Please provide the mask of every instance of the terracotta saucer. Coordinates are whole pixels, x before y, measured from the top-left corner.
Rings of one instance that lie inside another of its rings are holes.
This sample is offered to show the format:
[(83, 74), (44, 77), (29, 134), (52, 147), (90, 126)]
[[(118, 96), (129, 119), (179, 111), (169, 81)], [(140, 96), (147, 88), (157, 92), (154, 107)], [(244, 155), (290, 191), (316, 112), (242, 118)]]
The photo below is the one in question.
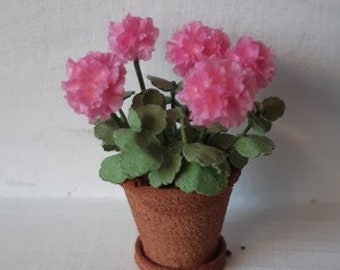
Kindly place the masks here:
[(141, 270), (222, 270), (224, 266), (226, 258), (226, 244), (224, 239), (221, 235), (218, 245), (218, 250), (216, 251), (216, 255), (214, 259), (205, 264), (200, 266), (196, 266), (193, 268), (173, 268), (160, 265), (152, 261), (147, 257), (145, 256), (142, 243), (139, 237), (137, 239), (135, 245), (135, 259), (137, 263)]

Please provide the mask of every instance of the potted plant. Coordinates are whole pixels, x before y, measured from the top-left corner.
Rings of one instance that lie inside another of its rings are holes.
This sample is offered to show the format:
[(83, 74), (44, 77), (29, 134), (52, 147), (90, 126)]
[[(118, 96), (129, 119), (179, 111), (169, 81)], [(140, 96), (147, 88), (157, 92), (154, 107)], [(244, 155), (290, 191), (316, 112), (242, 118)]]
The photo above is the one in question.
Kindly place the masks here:
[[(275, 72), (272, 48), (249, 37), (241, 37), (235, 45), (231, 47), (228, 35), (221, 30), (208, 27), (197, 21), (190, 22), (173, 34), (171, 40), (166, 43), (166, 58), (174, 67), (174, 73), (182, 77), (178, 82), (148, 75), (150, 87), (146, 87), (139, 62), (150, 60), (159, 32), (151, 18), (143, 18), (127, 15), (120, 24), (111, 22), (108, 36), (109, 52), (91, 52), (78, 61), (67, 60), (67, 80), (62, 83), (66, 99), (75, 112), (86, 115), (94, 126), (95, 136), (101, 140), (104, 151), (113, 151), (101, 164), (100, 177), (105, 181), (121, 185), (125, 191), (140, 235), (136, 242), (135, 258), (141, 269), (222, 269), (225, 261), (226, 244), (220, 234), (230, 195), (243, 167), (247, 164), (249, 159), (271, 154), (275, 144), (264, 134), (270, 130), (273, 122), (283, 115), (285, 108), (284, 102), (275, 96), (259, 101), (255, 100), (256, 94), (272, 80)], [(125, 66), (129, 61), (133, 62), (140, 87), (140, 91), (126, 91), (124, 87), (126, 71)], [(130, 99), (131, 103), (127, 116), (122, 109), (123, 101)], [(242, 132), (235, 134), (230, 130), (244, 123), (248, 123)]]

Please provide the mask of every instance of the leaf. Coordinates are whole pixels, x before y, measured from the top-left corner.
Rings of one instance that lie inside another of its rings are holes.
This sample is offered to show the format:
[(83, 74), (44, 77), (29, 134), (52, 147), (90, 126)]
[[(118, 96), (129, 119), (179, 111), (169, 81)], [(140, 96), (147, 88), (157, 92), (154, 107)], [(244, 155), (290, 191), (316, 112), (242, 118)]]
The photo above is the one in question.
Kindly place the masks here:
[(165, 100), (166, 104), (170, 104), (172, 100), (173, 99), (169, 96), (165, 96)]
[(167, 185), (172, 183), (174, 180), (176, 175), (180, 169), (182, 164), (181, 147), (178, 147), (178, 142), (175, 146), (171, 146), (165, 151), (164, 152), (164, 162), (161, 167), (157, 170), (156, 171), (152, 171), (149, 173), (149, 177), (150, 183), (152, 186), (157, 188), (163, 185)]
[(103, 141), (103, 143), (109, 145), (113, 145), (115, 144), (113, 136), (113, 132), (118, 129), (120, 128), (120, 127), (119, 123), (112, 119), (109, 120), (104, 122), (99, 122), (95, 125), (94, 129), (95, 137)]
[(149, 104), (147, 105), (138, 107), (136, 110), (142, 123), (142, 130), (146, 130), (150, 132), (151, 134), (156, 135), (162, 132), (165, 128), (167, 124), (166, 118), (167, 116), (166, 111), (161, 107), (157, 105), (153, 104)]
[(198, 164), (194, 163), (190, 163), (185, 165), (185, 166), (179, 175), (176, 182), (176, 186), (180, 188), (184, 192), (189, 193), (194, 192), (205, 195), (210, 196), (216, 195), (225, 189), (227, 184), (228, 178), (224, 175), (216, 173), (218, 172), (214, 168), (210, 167), (202, 167)]
[(218, 134), (213, 134), (208, 138), (207, 143), (208, 144), (212, 146), (215, 146), (222, 149), (226, 151), (230, 148), (235, 141), (235, 136), (230, 134), (220, 133)]
[(283, 116), (285, 109), (285, 105), (284, 101), (277, 97), (270, 97), (265, 99), (264, 99), (262, 103), (263, 107), (262, 116), (266, 119), (272, 121), (274, 121)]
[(114, 145), (103, 144), (102, 146), (104, 151), (120, 151), (120, 148), (118, 146)]
[(173, 81), (171, 82), (165, 79), (153, 76), (147, 76), (147, 80), (148, 78), (154, 86), (164, 91), (171, 91), (175, 89), (176, 87), (176, 83)]
[(182, 116), (182, 112), (180, 108), (176, 107), (171, 109), (170, 109), (166, 111), (167, 115), (167, 120), (168, 124), (175, 124)]
[(135, 91), (126, 91), (124, 94), (123, 100), (125, 100), (129, 98), (130, 97), (135, 94)]
[(272, 151), (275, 147), (272, 141), (268, 138), (264, 136), (252, 135), (247, 135), (242, 137), (241, 137), (236, 141), (235, 146), (236, 151), (242, 156), (248, 158), (254, 158), (260, 155), (268, 155), (272, 153)]
[(154, 89), (148, 89), (143, 92), (143, 104), (146, 105), (151, 104), (155, 104), (160, 106), (165, 109), (165, 105), (166, 105), (164, 94), (163, 96), (158, 90)]
[(101, 178), (105, 181), (111, 182), (117, 184), (124, 182), (125, 180), (129, 178), (128, 174), (125, 173), (122, 168), (121, 163), (121, 156), (122, 155), (118, 154), (107, 158), (102, 162), (101, 167), (99, 173)]
[(128, 121), (131, 128), (133, 130), (136, 132), (140, 132), (142, 129), (142, 123), (137, 112), (132, 108), (129, 109), (128, 117)]
[(144, 92), (140, 92), (142, 93), (139, 93), (133, 97), (131, 106), (134, 110), (135, 109), (143, 105), (144, 105), (143, 99), (144, 97)]
[(176, 84), (176, 89), (177, 91), (181, 91), (183, 88), (183, 81), (181, 81)]
[(116, 144), (117, 145), (121, 148), (123, 148), (127, 145), (133, 143), (137, 143), (136, 134), (132, 129), (122, 128), (117, 130), (113, 133), (113, 136)]
[(232, 151), (229, 157), (230, 163), (235, 167), (240, 169), (244, 167), (248, 162), (248, 158), (242, 156), (236, 151)]
[(217, 165), (213, 165), (212, 167), (216, 170), (218, 174), (222, 174), (226, 177), (229, 177), (231, 174), (231, 169), (228, 159), (224, 160), (221, 164)]
[(249, 123), (254, 131), (258, 132), (257, 133), (262, 135), (270, 130), (272, 126), (272, 122), (263, 118), (263, 117), (255, 115), (254, 113), (249, 113), (248, 116)]
[(227, 128), (223, 126), (219, 123), (217, 123), (219, 122), (215, 123), (211, 126), (208, 129), (208, 133), (214, 133), (223, 132), (221, 131), (226, 132), (228, 129)]
[(223, 163), (227, 156), (225, 152), (217, 148), (210, 146), (198, 143), (194, 143), (190, 144), (187, 144), (183, 146), (183, 154), (185, 157), (187, 161), (197, 163), (204, 167), (211, 166), (217, 166)]
[(151, 171), (158, 170), (163, 162), (162, 147), (152, 142), (146, 147), (141, 147), (137, 144), (128, 145), (122, 150), (121, 155), (121, 165), (123, 170), (132, 178), (143, 175)]

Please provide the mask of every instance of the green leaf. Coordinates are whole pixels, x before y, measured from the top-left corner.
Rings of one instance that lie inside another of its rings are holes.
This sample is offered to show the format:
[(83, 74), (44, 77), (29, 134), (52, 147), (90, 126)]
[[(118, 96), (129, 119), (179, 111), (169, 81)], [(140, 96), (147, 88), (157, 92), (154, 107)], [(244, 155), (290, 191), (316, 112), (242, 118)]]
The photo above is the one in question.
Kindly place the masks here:
[(176, 89), (177, 91), (181, 91), (183, 88), (183, 81), (181, 81), (176, 84)]
[(132, 108), (129, 109), (128, 117), (128, 121), (131, 128), (133, 130), (136, 132), (140, 132), (142, 129), (142, 123), (137, 112)]
[(138, 107), (136, 110), (142, 123), (142, 130), (146, 130), (150, 132), (151, 134), (156, 135), (162, 132), (165, 128), (167, 124), (166, 120), (167, 116), (166, 111), (161, 107), (157, 105), (153, 104), (149, 104), (147, 105)]
[(147, 76), (147, 80), (148, 78), (154, 86), (164, 91), (171, 91), (175, 89), (176, 87), (176, 83), (173, 81), (171, 82), (165, 79), (153, 76)]
[(144, 92), (140, 92), (142, 93), (139, 93), (133, 97), (132, 102), (131, 108), (132, 107), (134, 109), (138, 108), (139, 107), (144, 105), (143, 99), (144, 97)]
[(223, 126), (219, 123), (217, 123), (219, 122), (215, 123), (211, 126), (208, 129), (208, 133), (214, 133), (223, 132), (221, 131), (226, 132), (228, 129), (227, 128)]
[(157, 170), (156, 171), (152, 171), (149, 173), (149, 177), (150, 183), (152, 186), (157, 188), (163, 185), (167, 185), (172, 183), (174, 180), (176, 175), (180, 169), (182, 164), (181, 147), (177, 146), (179, 145), (178, 142), (175, 146), (171, 146), (165, 151), (164, 152), (164, 162), (161, 167)]
[(146, 147), (141, 147), (137, 144), (128, 145), (122, 150), (121, 155), (121, 165), (123, 170), (132, 178), (143, 175), (151, 171), (158, 170), (163, 162), (163, 156), (162, 151), (162, 147), (152, 142)]
[(169, 96), (165, 96), (165, 100), (166, 104), (170, 104), (172, 100), (173, 99)]
[(218, 174), (222, 174), (226, 177), (229, 177), (231, 174), (231, 169), (230, 164), (227, 158), (226, 160), (223, 161), (225, 162), (220, 163), (222, 164), (211, 166), (216, 170)]
[(183, 146), (183, 154), (185, 157), (187, 161), (197, 163), (204, 167), (211, 166), (217, 166), (223, 163), (227, 156), (227, 154), (223, 151), (217, 148), (210, 146), (198, 143), (193, 143), (191, 144), (187, 144)]
[(210, 196), (216, 195), (225, 189), (227, 184), (228, 179), (224, 174), (219, 174), (214, 168), (210, 167), (202, 167), (198, 164), (194, 163), (190, 163), (185, 165), (185, 166), (181, 171), (177, 178), (176, 185), (184, 192), (189, 193), (194, 192), (205, 195)]
[(266, 119), (272, 121), (274, 121), (283, 116), (285, 109), (285, 105), (284, 101), (277, 97), (270, 97), (265, 99), (264, 99), (262, 103), (263, 107), (262, 116)]
[(113, 136), (116, 144), (117, 145), (121, 148), (123, 148), (127, 145), (131, 144), (132, 143), (137, 143), (136, 134), (132, 129), (122, 128), (117, 130), (113, 133)]
[(226, 151), (230, 148), (235, 141), (236, 136), (229, 134), (220, 133), (218, 134), (213, 134), (208, 138), (207, 143), (208, 144), (212, 146), (215, 146), (222, 149)]
[(270, 130), (272, 126), (272, 122), (263, 118), (263, 117), (255, 115), (254, 113), (249, 113), (248, 116), (249, 123), (254, 131), (258, 132), (257, 133), (262, 135)]
[(104, 151), (120, 151), (120, 148), (118, 146), (114, 145), (103, 144), (102, 146)]
[(164, 95), (161, 94), (158, 90), (154, 89), (148, 89), (143, 92), (144, 96), (143, 97), (143, 104), (146, 105), (151, 104), (155, 104), (160, 106), (163, 108), (165, 108), (166, 103)]
[(248, 162), (248, 158), (242, 156), (236, 151), (232, 151), (229, 157), (230, 162), (235, 168), (239, 168), (240, 169), (244, 167)]
[(181, 118), (183, 113), (182, 112), (180, 108), (179, 107), (175, 107), (175, 108), (170, 109), (166, 111), (167, 115), (167, 120), (168, 124), (174, 124)]
[(130, 97), (135, 94), (135, 91), (126, 91), (124, 94), (123, 100), (124, 99), (125, 100), (129, 98)]
[(113, 119), (110, 119), (110, 120), (103, 122), (99, 122), (95, 125), (94, 129), (95, 137), (103, 141), (103, 143), (109, 145), (113, 145), (115, 144), (113, 136), (113, 132), (118, 129), (120, 128), (120, 124)]
[(247, 135), (242, 137), (241, 137), (236, 141), (235, 146), (236, 151), (242, 156), (248, 158), (254, 158), (260, 155), (268, 155), (272, 153), (272, 151), (275, 147), (272, 141), (268, 138), (264, 136), (252, 135)]
[(102, 162), (101, 167), (99, 173), (101, 178), (105, 181), (111, 182), (117, 184), (124, 182), (125, 180), (129, 178), (128, 174), (125, 173), (122, 168), (121, 163), (121, 156), (122, 155), (118, 154), (107, 158)]

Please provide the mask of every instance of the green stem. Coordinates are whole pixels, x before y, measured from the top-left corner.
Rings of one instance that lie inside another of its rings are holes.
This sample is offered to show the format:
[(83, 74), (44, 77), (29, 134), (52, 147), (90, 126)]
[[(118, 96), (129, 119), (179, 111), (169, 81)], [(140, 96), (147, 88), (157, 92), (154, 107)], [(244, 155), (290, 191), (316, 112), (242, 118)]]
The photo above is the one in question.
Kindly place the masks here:
[(251, 128), (252, 127), (251, 124), (248, 124), (246, 128), (239, 134), (235, 137), (229, 148), (228, 147), (227, 152), (231, 149), (232, 149), (232, 148), (238, 139), (238, 138), (246, 135)]
[(241, 134), (238, 135), (240, 136), (245, 136), (251, 128), (252, 127), (251, 124), (248, 124), (246, 128), (245, 128)]
[(198, 138), (199, 142), (204, 143), (207, 133), (207, 130), (204, 126), (201, 130), (200, 128), (199, 136)]
[(183, 116), (181, 119), (181, 132), (182, 142), (185, 144), (187, 144), (187, 139), (185, 131), (185, 127), (184, 118)]
[(175, 90), (172, 90), (171, 93), (171, 108), (175, 108), (176, 104), (175, 96), (176, 94)]
[(123, 110), (121, 109), (119, 109), (119, 112), (122, 119), (122, 121), (125, 125), (129, 126), (127, 117), (126, 116)]
[(146, 90), (146, 89), (142, 73), (140, 66), (139, 60), (137, 59), (135, 60), (134, 61), (134, 66), (136, 73), (139, 83), (140, 87), (142, 92)]
[(116, 122), (118, 122), (121, 127), (124, 127), (125, 125), (123, 121), (122, 122), (122, 118), (121, 120), (117, 115), (112, 113), (111, 116)]

